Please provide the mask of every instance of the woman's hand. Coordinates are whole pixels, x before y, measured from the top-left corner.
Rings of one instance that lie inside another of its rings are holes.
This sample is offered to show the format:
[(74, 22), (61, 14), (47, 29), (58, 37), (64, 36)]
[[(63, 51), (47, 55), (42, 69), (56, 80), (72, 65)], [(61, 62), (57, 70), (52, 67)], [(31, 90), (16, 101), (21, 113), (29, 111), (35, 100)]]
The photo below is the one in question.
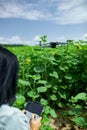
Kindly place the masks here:
[(35, 121), (34, 116), (33, 114), (30, 122), (30, 126), (31, 130), (40, 130), (41, 122), (42, 117), (40, 117), (36, 120)]

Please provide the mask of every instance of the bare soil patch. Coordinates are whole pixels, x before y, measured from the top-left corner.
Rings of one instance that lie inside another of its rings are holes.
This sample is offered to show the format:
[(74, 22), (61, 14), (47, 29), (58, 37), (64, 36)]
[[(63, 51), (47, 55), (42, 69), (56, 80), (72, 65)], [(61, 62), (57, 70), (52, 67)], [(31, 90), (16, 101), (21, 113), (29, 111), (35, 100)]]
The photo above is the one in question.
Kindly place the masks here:
[[(72, 117), (68, 116), (70, 117), (63, 117), (62, 114), (64, 110), (61, 110), (61, 109), (57, 111), (58, 117), (55, 119), (54, 120), (51, 116), (50, 119), (51, 121), (50, 126), (55, 130), (87, 130), (87, 128), (83, 129), (84, 128), (80, 128), (71, 121)], [(84, 110), (84, 112), (85, 112), (85, 111)], [(87, 112), (87, 111), (86, 110), (86, 112)]]

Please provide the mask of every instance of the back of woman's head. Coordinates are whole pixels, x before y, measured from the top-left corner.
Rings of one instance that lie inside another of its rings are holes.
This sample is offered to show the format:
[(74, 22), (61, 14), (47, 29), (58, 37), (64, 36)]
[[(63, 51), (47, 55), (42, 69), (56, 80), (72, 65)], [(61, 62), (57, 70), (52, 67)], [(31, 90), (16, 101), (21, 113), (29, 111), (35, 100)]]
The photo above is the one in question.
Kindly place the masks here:
[(18, 62), (16, 57), (13, 53), (8, 50), (4, 48), (0, 47), (0, 105), (5, 104), (10, 104), (15, 96), (16, 92), (16, 86), (18, 75)]

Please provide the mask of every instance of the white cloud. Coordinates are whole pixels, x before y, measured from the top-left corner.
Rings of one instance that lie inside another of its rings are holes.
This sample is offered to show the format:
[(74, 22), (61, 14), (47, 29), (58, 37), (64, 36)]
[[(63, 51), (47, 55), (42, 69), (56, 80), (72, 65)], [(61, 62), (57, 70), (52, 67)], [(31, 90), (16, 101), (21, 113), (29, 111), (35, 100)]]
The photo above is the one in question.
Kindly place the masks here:
[(80, 35), (80, 37), (76, 40), (82, 40), (87, 41), (87, 33), (86, 33), (82, 35)]
[(87, 38), (87, 33), (82, 36), (85, 38)]
[(0, 36), (0, 44), (22, 44), (33, 45), (29, 42), (31, 41), (23, 40), (21, 40), (23, 39), (18, 36), (13, 36), (9, 38), (4, 37)]
[(35, 36), (33, 40), (36, 42), (42, 41), (41, 40), (39, 35), (38, 35), (36, 36)]
[(22, 43), (22, 41), (20, 37), (18, 36), (12, 36), (12, 37), (7, 39), (8, 42), (11, 43), (20, 43), (18, 44)]
[(62, 3), (60, 5), (59, 4), (57, 8), (58, 12), (57, 11), (55, 19), (57, 23), (64, 24), (75, 24), (87, 22), (87, 10), (86, 5), (87, 7), (87, 1), (85, 0), (79, 0), (79, 2), (75, 0), (69, 1), (71, 0), (62, 0)]
[(0, 18), (19, 18), (33, 20), (48, 20), (53, 21), (59, 24), (70, 24), (83, 23), (87, 22), (87, 0), (78, 0), (80, 1), (72, 0), (71, 1), (69, 0), (39, 0), (36, 2), (33, 0), (34, 1), (20, 0), (8, 0), (10, 1), (5, 0), (1, 0), (0, 3)]
[[(13, 36), (9, 38), (7, 37), (0, 36), (0, 44), (13, 44), (11, 45), (18, 44), (19, 45), (20, 44), (33, 46), (39, 44), (40, 39), (40, 35), (38, 35), (34, 37), (31, 41), (27, 40), (23, 40), (21, 37), (17, 36)], [(60, 36), (54, 39), (55, 40), (52, 39), (48, 40), (48, 44), (50, 41), (55, 41), (53, 42), (57, 41), (60, 42), (64, 42), (68, 41), (66, 40), (71, 38), (68, 38), (67, 38), (63, 36)], [(82, 40), (86, 40), (87, 34), (82, 34), (84, 35), (79, 38)], [(76, 40), (80, 40), (78, 39), (73, 39)]]
[(6, 2), (0, 2), (2, 3), (0, 7), (0, 18), (20, 18), (32, 20), (45, 19), (47, 18), (45, 17), (49, 17), (49, 14), (46, 14), (44, 15), (43, 11), (36, 9), (37, 6), (35, 4), (27, 3), (22, 2), (20, 3), (16, 0), (16, 3), (15, 1), (13, 2), (10, 0), (10, 2), (4, 1)]

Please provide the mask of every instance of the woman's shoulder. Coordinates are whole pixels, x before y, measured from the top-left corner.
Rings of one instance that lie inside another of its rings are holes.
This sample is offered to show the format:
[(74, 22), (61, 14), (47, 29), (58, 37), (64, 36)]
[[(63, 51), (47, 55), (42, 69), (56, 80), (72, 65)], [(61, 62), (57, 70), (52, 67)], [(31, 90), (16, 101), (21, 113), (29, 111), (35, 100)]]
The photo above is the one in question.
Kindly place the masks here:
[(6, 126), (6, 130), (8, 128), (10, 130), (11, 129), (15, 130), (14, 129), (18, 130), (29, 129), (29, 119), (24, 115), (22, 111), (14, 107), (11, 107), (7, 105), (2, 105), (0, 108), (0, 123), (1, 121), (3, 125), (4, 122), (5, 125), (3, 126)]
[(0, 108), (0, 115), (5, 115), (10, 116), (17, 113), (17, 114), (20, 113), (18, 114), (23, 114), (22, 111), (17, 108), (9, 106), (10, 105), (2, 105)]

